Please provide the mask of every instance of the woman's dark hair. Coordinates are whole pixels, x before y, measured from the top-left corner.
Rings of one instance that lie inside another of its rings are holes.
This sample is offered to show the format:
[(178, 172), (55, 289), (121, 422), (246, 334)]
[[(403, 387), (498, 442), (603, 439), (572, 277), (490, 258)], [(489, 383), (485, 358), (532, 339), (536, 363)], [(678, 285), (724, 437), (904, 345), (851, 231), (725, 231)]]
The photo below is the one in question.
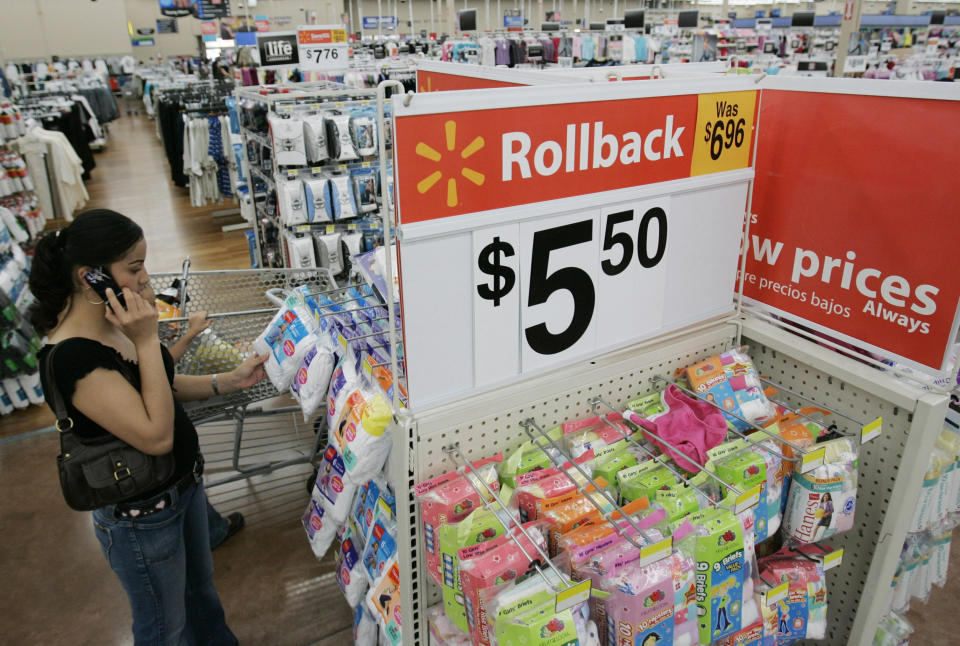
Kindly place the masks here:
[(57, 232), (47, 233), (37, 242), (29, 280), (30, 289), (36, 299), (28, 314), (30, 321), (39, 332), (44, 333), (56, 327), (60, 315), (74, 291), (73, 269), (77, 267), (87, 266), (94, 267), (105, 266), (117, 261), (143, 238), (143, 230), (133, 220), (115, 211), (104, 209), (93, 209), (81, 213), (68, 226)]

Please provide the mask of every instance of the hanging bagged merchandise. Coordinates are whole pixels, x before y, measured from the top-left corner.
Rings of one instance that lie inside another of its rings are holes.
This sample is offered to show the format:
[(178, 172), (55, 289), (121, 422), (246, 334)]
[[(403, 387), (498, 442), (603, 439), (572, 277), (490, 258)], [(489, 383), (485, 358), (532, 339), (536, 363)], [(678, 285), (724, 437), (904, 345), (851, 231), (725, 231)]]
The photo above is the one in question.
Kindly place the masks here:
[[(560, 452), (551, 447), (546, 439), (540, 437), (533, 440), (527, 441), (507, 457), (500, 469), (500, 479), (502, 484), (516, 488), (516, 479), (518, 475), (532, 471), (549, 468), (552, 464), (551, 457), (557, 458)], [(554, 442), (558, 442), (562, 436), (562, 429), (558, 426), (547, 431), (547, 436)]]
[(284, 225), (291, 226), (308, 222), (308, 211), (304, 196), (303, 183), (299, 179), (277, 181), (277, 195), (281, 221)]
[(319, 114), (311, 114), (302, 117), (305, 145), (306, 158), (309, 163), (314, 164), (321, 163), (329, 159), (329, 153), (327, 143), (326, 129), (323, 115)]
[(350, 278), (354, 279), (360, 276), (358, 268), (352, 258), (362, 252), (363, 237), (363, 233), (347, 233), (342, 235), (341, 239), (347, 250), (347, 256), (344, 262), (350, 266)]
[(944, 520), (935, 527), (933, 533), (933, 550), (931, 562), (932, 573), (931, 574), (931, 580), (933, 584), (942, 587), (946, 585), (953, 528), (952, 523), (948, 520)]
[(358, 152), (361, 157), (369, 157), (377, 154), (377, 143), (376, 112), (371, 108), (361, 108), (352, 111), (350, 117), (350, 130)]
[(891, 612), (880, 620), (873, 642), (873, 646), (907, 646), (910, 636), (915, 630), (911, 624), (903, 617), (899, 614), (895, 612)]
[(354, 646), (377, 646), (378, 642), (378, 625), (371, 612), (367, 607), (365, 603), (361, 603), (356, 608), (354, 614), (353, 632), (354, 642)]
[(692, 542), (697, 565), (698, 577), (696, 583), (698, 626), (701, 643), (711, 643), (741, 630), (741, 612), (744, 607), (745, 591), (745, 568), (744, 531), (740, 520), (728, 511), (720, 509), (709, 509), (691, 515), (690, 522), (694, 529)]
[[(379, 387), (368, 385), (361, 376), (353, 389), (343, 388), (340, 393), (347, 392), (346, 398), (331, 413), (330, 402), (337, 400), (328, 396), (328, 414), (333, 421), (328, 428), (332, 442), (337, 445), (342, 454), (347, 478), (351, 483), (362, 484), (382, 469), (391, 448), (390, 436), (386, 431), (392, 417), (392, 408)], [(352, 358), (348, 355), (348, 362), (352, 364)], [(335, 387), (331, 378), (331, 391)]]
[(316, 344), (318, 328), (315, 318), (299, 293), (293, 291), (265, 330), (254, 342), (253, 347), (258, 354), (267, 354), (268, 358), (263, 365), (268, 376), (275, 387), (282, 392), (287, 389), (305, 354)]
[(662, 489), (672, 487), (677, 484), (677, 479), (675, 474), (656, 460), (649, 460), (642, 463), (623, 470), (617, 473), (617, 483), (621, 502), (627, 502), (643, 498), (654, 499), (657, 492)]
[(337, 580), (349, 606), (354, 609), (362, 602), (369, 585), (367, 578), (363, 575), (360, 555), (356, 541), (356, 534), (352, 528), (348, 526), (341, 541), (337, 554), (336, 564)]
[(281, 117), (275, 113), (271, 112), (268, 117), (270, 131), (272, 139), (272, 148), (275, 160), (278, 166), (302, 166), (307, 164), (303, 123), (298, 119)]
[(542, 577), (534, 570), (506, 584), (483, 589), (480, 594), (482, 604), (487, 609), (486, 616), (491, 645), (506, 646), (517, 644), (534, 644), (548, 646), (565, 646), (571, 644), (599, 646), (596, 627), (590, 620), (588, 605), (584, 601), (564, 610), (557, 610), (557, 591), (569, 586), (570, 582), (557, 576), (552, 570), (544, 569)]
[(341, 245), (341, 233), (322, 234), (316, 231), (313, 236), (319, 262), (319, 266), (329, 269), (334, 276), (341, 274), (344, 269)]
[(470, 635), (457, 627), (445, 613), (443, 604), (437, 604), (427, 609), (427, 615), (429, 626), (431, 646), (470, 646)]
[(291, 268), (316, 268), (316, 256), (312, 237), (299, 237), (291, 232), (285, 235), (287, 246), (288, 256)]
[(746, 353), (744, 347), (728, 351), (688, 367), (684, 373), (691, 387), (699, 396), (707, 399), (735, 415), (726, 415), (726, 419), (737, 429), (742, 430), (750, 428), (750, 423), (761, 425), (775, 417), (776, 409), (769, 401), (763, 391), (763, 386), (751, 359)]
[(822, 565), (818, 562), (781, 551), (760, 561), (760, 580), (767, 588), (787, 582), (789, 583), (787, 596), (776, 604), (777, 616), (777, 642), (786, 644), (801, 639), (824, 639), (826, 635), (827, 619), (827, 593)]
[(670, 558), (646, 565), (641, 565), (640, 561), (634, 561), (622, 568), (616, 576), (605, 580), (604, 590), (610, 594), (605, 603), (608, 640), (619, 635), (632, 635), (631, 644), (674, 644), (674, 583)]
[(355, 217), (359, 214), (353, 190), (351, 189), (350, 178), (345, 175), (330, 176), (328, 180), (330, 212), (333, 220), (341, 220)]
[[(576, 490), (576, 483), (583, 484), (588, 481), (575, 469), (571, 463), (567, 462), (562, 467), (554, 467), (527, 472), (516, 477), (517, 487), (511, 500), (511, 506), (517, 508), (521, 522), (526, 522), (537, 519), (539, 501), (564, 495)], [(590, 456), (582, 456), (577, 462), (584, 462)]]
[(858, 476), (858, 447), (851, 438), (840, 438), (817, 444), (826, 450), (823, 465), (805, 473), (795, 473), (791, 482), (783, 524), (787, 537), (802, 543), (815, 543), (853, 528)]
[(496, 494), (500, 489), (497, 474), (497, 466), (504, 458), (499, 452), (495, 456), (471, 463), (472, 468), (478, 472), (480, 481), (471, 473), (460, 473), (452, 471), (415, 485), (414, 490), (416, 497), (420, 500), (424, 542), (425, 569), (432, 580), (439, 585), (443, 585), (443, 568), (439, 531), (442, 524), (459, 522), (484, 505), (479, 492), (484, 492), (485, 500), (487, 486)]
[(442, 589), (443, 605), (446, 615), (457, 628), (465, 632), (469, 630), (460, 584), (459, 561), (458, 554), (461, 549), (497, 538), (505, 533), (504, 526), (510, 526), (510, 519), (505, 516), (499, 520), (494, 512), (480, 507), (460, 522), (441, 524), (439, 530), (439, 541), (442, 563)]
[(623, 421), (621, 414), (610, 414), (605, 417), (610, 423), (606, 423), (599, 417), (590, 417), (562, 424), (563, 444), (567, 454), (574, 459), (579, 457), (588, 451), (593, 450), (596, 458), (599, 454), (595, 451), (603, 447), (615, 444), (632, 435), (635, 430), (632, 426)]
[(371, 586), (366, 598), (367, 604), (381, 629), (382, 634), (386, 637), (386, 645), (391, 646), (396, 646), (402, 642), (402, 626), (399, 566), (396, 559), (392, 559), (386, 566), (383, 573)]
[[(712, 457), (707, 467), (722, 480), (733, 487), (724, 493), (733, 496), (734, 504), (736, 496), (760, 486), (759, 502), (751, 508), (749, 527), (757, 542), (765, 540), (773, 535), (780, 526), (780, 495), (781, 487), (775, 485), (770, 492), (775, 498), (771, 501), (768, 497), (768, 484), (771, 480), (775, 482), (780, 471), (780, 458), (768, 451), (758, 450), (744, 440), (736, 440), (721, 445), (708, 452)], [(764, 443), (771, 450), (776, 450), (771, 443)]]
[(691, 487), (681, 483), (671, 487), (658, 489), (654, 494), (654, 501), (665, 509), (668, 521), (672, 523), (678, 522), (687, 516), (698, 511), (699, 507), (696, 491)]
[(324, 403), (329, 386), (331, 376), (334, 366), (334, 356), (326, 344), (322, 342), (318, 342), (306, 352), (290, 384), (290, 392), (299, 404), (303, 413), (305, 422), (309, 422)]
[(352, 184), (357, 210), (361, 213), (365, 213), (376, 211), (378, 206), (377, 195), (377, 176), (378, 170), (373, 168), (363, 168), (351, 170), (350, 180)]
[(480, 594), (481, 590), (508, 582), (527, 572), (533, 560), (541, 558), (539, 554), (546, 552), (546, 533), (541, 523), (534, 522), (523, 525), (526, 536), (517, 528), (512, 526), (510, 535), (504, 535), (492, 540), (462, 549), (459, 553), (461, 581), (467, 618), (470, 629), (471, 641), (474, 646), (491, 646), (491, 631), (486, 619), (488, 613)]
[(19, 382), (14, 378), (5, 378), (1, 382), (9, 400), (16, 409), (20, 410), (28, 408), (30, 404), (29, 399)]
[(19, 382), (30, 403), (36, 405), (43, 405), (45, 401), (41, 384), (39, 372), (27, 375), (27, 374), (18, 375), (17, 379)]
[(314, 488), (313, 496), (301, 520), (306, 532), (312, 549), (317, 559), (322, 559), (337, 535), (337, 524), (327, 516), (325, 509), (318, 499), (321, 494)]
[(324, 452), (319, 465), (315, 486), (323, 496), (323, 503), (333, 520), (340, 524), (345, 522), (349, 513), (357, 486), (344, 479), (345, 469), (343, 460), (335, 446), (329, 444)]
[(326, 128), (328, 148), (332, 159), (338, 161), (348, 161), (355, 160), (359, 157), (350, 132), (350, 119), (349, 115), (327, 112), (324, 116)]
[(395, 520), (382, 514), (376, 519), (369, 535), (362, 554), (362, 569), (371, 585), (388, 570), (390, 560), (396, 556), (396, 524)]
[(644, 419), (632, 410), (626, 415), (627, 419), (645, 429), (644, 437), (650, 441), (662, 452), (671, 457), (679, 467), (692, 473), (698, 473), (701, 465), (705, 464), (708, 458), (707, 451), (721, 443), (726, 437), (727, 423), (720, 410), (706, 402), (689, 397), (672, 384), (661, 394), (664, 412)]
[(324, 178), (313, 177), (302, 181), (304, 193), (305, 203), (307, 210), (307, 220), (312, 223), (328, 222), (331, 221), (331, 217), (328, 190), (328, 180)]
[[(608, 482), (615, 488), (617, 481), (617, 475), (625, 469), (636, 466), (637, 460), (632, 453), (627, 450), (628, 444), (627, 440), (622, 440), (593, 450), (595, 457), (588, 463), (595, 477), (601, 477)], [(613, 496), (616, 497), (616, 491)]]
[[(587, 495), (578, 493), (554, 505), (545, 505), (538, 518), (548, 524), (550, 555), (554, 556), (560, 552), (561, 536), (585, 524), (591, 524), (600, 521), (606, 514), (619, 513), (597, 487), (602, 490), (608, 484), (601, 477), (594, 480), (597, 486), (587, 485)], [(632, 502), (623, 508), (628, 515), (641, 511), (649, 506), (646, 498)]]

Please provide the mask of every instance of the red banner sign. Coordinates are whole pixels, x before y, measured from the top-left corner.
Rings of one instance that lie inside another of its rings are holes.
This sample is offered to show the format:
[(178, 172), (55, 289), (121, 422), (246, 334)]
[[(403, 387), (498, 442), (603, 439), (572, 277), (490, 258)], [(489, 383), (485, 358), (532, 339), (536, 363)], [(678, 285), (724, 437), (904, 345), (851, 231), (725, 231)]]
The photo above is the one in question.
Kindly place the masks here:
[(449, 74), (422, 70), (417, 70), (417, 86), (419, 92), (426, 92), (492, 88), (519, 87), (523, 84)]
[(955, 247), (960, 234), (957, 216), (954, 164), (945, 163), (952, 151), (960, 150), (960, 131), (942, 126), (955, 120), (960, 104), (955, 101), (770, 90), (764, 90), (761, 111), (763, 134), (759, 140), (744, 294), (794, 319), (862, 343), (886, 355), (899, 357), (940, 371), (952, 340), (960, 293)]
[(404, 224), (573, 196), (588, 194), (750, 167), (756, 94), (755, 90), (717, 94), (688, 95), (483, 110), (397, 117), (396, 148), (400, 218)]

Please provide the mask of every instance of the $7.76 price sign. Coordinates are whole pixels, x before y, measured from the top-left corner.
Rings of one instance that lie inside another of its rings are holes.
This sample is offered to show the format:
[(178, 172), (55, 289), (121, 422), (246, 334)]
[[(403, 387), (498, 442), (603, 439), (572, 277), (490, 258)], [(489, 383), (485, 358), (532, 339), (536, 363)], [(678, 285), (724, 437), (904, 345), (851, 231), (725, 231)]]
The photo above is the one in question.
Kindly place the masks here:
[(307, 70), (348, 68), (349, 48), (346, 29), (343, 25), (333, 25), (331, 26), (314, 26), (300, 27), (297, 31), (300, 67)]
[(610, 346), (661, 327), (666, 275), (663, 260), (669, 246), (669, 196), (640, 202), (478, 230), (473, 232), (474, 276), (474, 335), (475, 377), (477, 384), (490, 383), (517, 373), (550, 365), (559, 356), (587, 355), (599, 347)]

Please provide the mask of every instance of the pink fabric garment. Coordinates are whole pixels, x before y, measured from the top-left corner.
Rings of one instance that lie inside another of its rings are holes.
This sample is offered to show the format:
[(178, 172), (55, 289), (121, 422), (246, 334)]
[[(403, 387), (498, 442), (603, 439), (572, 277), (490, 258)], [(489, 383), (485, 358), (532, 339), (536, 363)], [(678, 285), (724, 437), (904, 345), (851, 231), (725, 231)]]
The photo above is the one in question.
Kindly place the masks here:
[[(662, 400), (670, 410), (650, 421), (635, 415), (632, 420), (648, 431), (646, 435), (661, 451), (671, 457), (679, 467), (693, 473), (697, 473), (702, 469), (691, 461), (704, 465), (708, 459), (707, 450), (719, 445), (726, 436), (727, 423), (720, 410), (706, 402), (697, 400), (686, 395), (675, 386), (670, 385), (662, 396)], [(660, 441), (660, 438), (679, 450), (672, 449)]]

